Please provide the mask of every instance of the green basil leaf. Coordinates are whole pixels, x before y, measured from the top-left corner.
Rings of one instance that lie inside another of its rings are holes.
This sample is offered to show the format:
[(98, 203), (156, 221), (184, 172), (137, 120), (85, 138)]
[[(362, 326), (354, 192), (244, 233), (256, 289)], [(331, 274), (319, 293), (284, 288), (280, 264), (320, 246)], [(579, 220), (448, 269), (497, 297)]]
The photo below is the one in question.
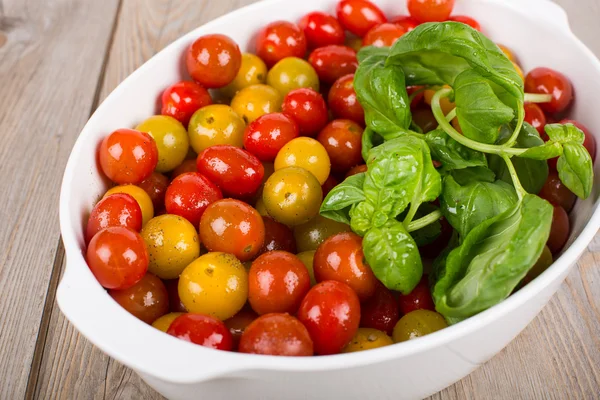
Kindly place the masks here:
[(457, 170), (452, 170), (450, 174), (458, 184), (463, 185), (467, 185), (473, 182), (488, 182), (492, 183), (496, 181), (496, 176), (494, 172), (488, 168), (479, 166), (481, 167), (473, 167)]
[[(417, 230), (410, 233), (418, 247), (421, 247), (429, 244), (433, 242), (440, 236), (441, 232), (442, 226), (439, 220), (438, 220), (422, 228)], [(430, 203), (423, 203), (418, 209), (412, 221), (422, 218), (435, 211), (439, 209), (436, 206)], [(400, 222), (404, 218), (399, 218)]]
[(364, 201), (359, 203), (352, 206), (349, 213), (350, 219), (350, 225), (352, 230), (359, 235), (363, 237), (370, 228), (371, 230), (373, 217), (375, 213), (375, 208), (369, 201)]
[(367, 127), (364, 131), (362, 136), (361, 143), (361, 153), (364, 160), (366, 161), (368, 156), (368, 152), (374, 147), (379, 145), (383, 143), (384, 139), (378, 134), (371, 129), (372, 128)]
[(518, 156), (522, 158), (527, 158), (537, 160), (547, 160), (552, 158), (559, 157), (563, 152), (563, 146), (559, 142), (548, 141), (542, 145), (530, 148), (526, 151)]
[(560, 143), (573, 142), (580, 144), (583, 144), (585, 139), (585, 135), (583, 131), (582, 131), (574, 125), (570, 123), (566, 124), (547, 124), (544, 129), (551, 141)]
[(360, 64), (361, 63), (370, 57), (379, 57), (383, 59), (387, 58), (389, 54), (389, 47), (384, 47), (368, 46), (366, 47), (362, 47), (357, 54), (357, 58)]
[(361, 202), (366, 199), (363, 189), (363, 185), (365, 180), (365, 172), (350, 176), (340, 184), (333, 188), (326, 197), (323, 202), (320, 209), (320, 213), (323, 217), (347, 224), (351, 224), (349, 213), (352, 206)]
[(593, 164), (590, 155), (584, 146), (575, 142), (563, 143), (563, 154), (558, 158), (557, 169), (560, 180), (564, 183), (566, 187), (582, 199), (586, 199), (591, 193), (593, 182)]
[(426, 134), (425, 139), (430, 149), (432, 158), (437, 161), (441, 162), (445, 170), (460, 169), (477, 166), (487, 166), (487, 161), (485, 154), (464, 146), (453, 139), (442, 129), (439, 128)]
[(402, 223), (395, 220), (391, 220), (383, 226), (373, 228), (367, 232), (363, 239), (363, 250), (365, 258), (375, 275), (388, 289), (398, 291), (408, 295), (416, 286), (422, 277), (423, 269), (422, 262), (415, 242)]

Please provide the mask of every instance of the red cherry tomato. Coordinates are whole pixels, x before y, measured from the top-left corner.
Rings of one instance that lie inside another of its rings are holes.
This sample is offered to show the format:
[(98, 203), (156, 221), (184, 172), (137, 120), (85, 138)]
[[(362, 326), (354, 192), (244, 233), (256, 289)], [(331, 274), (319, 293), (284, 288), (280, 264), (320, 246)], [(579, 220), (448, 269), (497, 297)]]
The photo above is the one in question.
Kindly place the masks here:
[(285, 251), (294, 254), (297, 252), (296, 243), (292, 230), (288, 226), (278, 222), (272, 218), (267, 216), (263, 216), (263, 220), (265, 228), (265, 237), (263, 246), (259, 253), (260, 254), (276, 250)]
[(412, 18), (421, 23), (430, 22), (442, 22), (448, 20), (453, 9), (455, 0), (408, 0), (408, 9)]
[(532, 125), (537, 130), (540, 135), (544, 140), (549, 140), (544, 131), (544, 128), (546, 124), (546, 118), (544, 113), (538, 105), (534, 103), (527, 103), (524, 105), (525, 113), (525, 121)]
[(126, 310), (139, 319), (149, 324), (169, 312), (169, 299), (167, 291), (162, 281), (158, 277), (148, 272), (141, 280), (131, 287), (123, 290), (109, 290), (109, 295), (120, 305)]
[(249, 284), (248, 297), (250, 305), (259, 315), (276, 312), (284, 312), (295, 313), (298, 309), (302, 300), (310, 288), (310, 277), (307, 269), (300, 259), (293, 254), (283, 251), (272, 251), (261, 255), (253, 262), (249, 272)]
[(154, 208), (154, 210), (159, 211), (164, 207), (164, 203), (166, 191), (169, 184), (169, 179), (164, 175), (158, 172), (153, 172), (148, 178), (141, 182), (138, 186), (144, 190), (149, 196), (152, 201)]
[(568, 215), (564, 208), (560, 206), (554, 205), (553, 217), (550, 235), (547, 244), (553, 255), (558, 253), (562, 250), (568, 239), (570, 231), (570, 223)]
[(435, 307), (428, 284), (428, 279), (426, 275), (423, 275), (422, 279), (409, 295), (399, 295), (398, 302), (399, 309), (401, 314), (405, 315), (413, 311), (421, 309), (435, 311)]
[(361, 143), (363, 130), (356, 122), (345, 119), (339, 119), (331, 122), (318, 134), (317, 139), (325, 148), (329, 156), (333, 170), (337, 172), (344, 173), (351, 168), (360, 164), (363, 162), (361, 151), (362, 147)]
[(148, 268), (149, 258), (143, 238), (137, 232), (121, 226), (106, 228), (97, 233), (90, 242), (87, 249), (87, 264), (98, 281), (104, 288), (122, 290), (133, 286), (145, 275)]
[(241, 52), (238, 46), (232, 39), (227, 36), (219, 34), (209, 34), (199, 38), (192, 44), (188, 50), (186, 60), (187, 70), (192, 78), (206, 88), (219, 88), (227, 85), (235, 78), (241, 66)]
[(364, 36), (372, 27), (387, 22), (387, 20), (383, 12), (374, 4), (370, 1), (366, 0), (341, 0), (338, 4), (336, 9), (338, 19), (344, 28), (356, 35), (360, 37)]
[(231, 145), (216, 145), (207, 148), (197, 157), (197, 165), (198, 171), (217, 185), (225, 195), (240, 198), (252, 196), (258, 189), (261, 185), (264, 174), (264, 168), (259, 159), (247, 151)]
[(323, 198), (325, 198), (330, 191), (341, 182), (336, 178), (334, 176), (330, 175), (327, 179), (322, 186)]
[(411, 86), (407, 87), (407, 94), (410, 96), (416, 93), (413, 97), (411, 103), (411, 110), (414, 110), (418, 108), (423, 101), (424, 97), (424, 87), (422, 86)]
[(385, 23), (371, 28), (363, 38), (363, 46), (389, 47), (393, 45), (395, 41), (408, 31), (401, 26), (393, 23)]
[(593, 163), (595, 161), (596, 153), (596, 141), (594, 137), (591, 133), (586, 126), (579, 122), (574, 120), (565, 119), (558, 123), (563, 124), (571, 123), (584, 132), (585, 138), (583, 145), (587, 150), (590, 155)]
[(463, 23), (470, 26), (474, 29), (478, 31), (481, 31), (481, 26), (478, 21), (470, 17), (466, 16), (458, 15), (460, 16), (453, 16), (449, 18), (449, 21), (451, 21)]
[(321, 94), (312, 89), (304, 88), (300, 88), (289, 92), (285, 97), (282, 106), (282, 112), (290, 117), (297, 123), (300, 135), (313, 137), (328, 123), (328, 113), (326, 104)]
[(262, 161), (268, 161), (272, 162), (281, 148), (290, 141), (299, 136), (298, 124), (289, 116), (282, 113), (270, 113), (260, 117), (248, 125), (244, 133), (244, 147), (251, 153), (257, 157)]
[(185, 218), (195, 226), (198, 226), (201, 217), (207, 207), (212, 203), (222, 198), (222, 193), (218, 187), (202, 174), (195, 172), (188, 172), (180, 175), (173, 180), (167, 189), (165, 197), (165, 205), (167, 213), (178, 215)]
[(311, 356), (314, 354), (313, 347), (313, 343), (307, 330), (302, 323), (292, 316), (288, 314), (276, 313), (271, 313), (262, 316), (253, 321), (245, 330), (241, 336), (239, 347), (240, 353), (247, 353), (268, 355), (289, 356)]
[(256, 53), (266, 64), (270, 68), (283, 58), (292, 57), (304, 58), (306, 53), (307, 48), (306, 39), (303, 30), (295, 24), (287, 21), (276, 21), (269, 24), (259, 32), (256, 41)]
[(528, 73), (525, 80), (525, 91), (528, 93), (535, 93), (552, 94), (552, 101), (548, 103), (540, 103), (539, 106), (546, 112), (554, 114), (564, 111), (571, 105), (574, 95), (572, 86), (568, 78), (561, 73), (552, 69), (540, 67), (533, 70)]
[(351, 47), (336, 45), (331, 45), (315, 49), (309, 56), (308, 60), (318, 74), (320, 80), (328, 84), (333, 84), (336, 80), (345, 75), (354, 73), (358, 66), (358, 62), (355, 51)]
[(576, 201), (576, 195), (573, 193), (563, 184), (555, 171), (550, 171), (548, 178), (538, 195), (542, 198), (548, 201), (554, 205), (558, 205), (565, 209), (569, 213)]
[(298, 318), (307, 329), (314, 344), (315, 353), (322, 355), (335, 354), (340, 352), (351, 340), (358, 329), (360, 321), (360, 302), (355, 292), (346, 284), (335, 281), (324, 281), (314, 286), (307, 294), (301, 304), (298, 314)]
[(158, 150), (156, 144), (150, 135), (146, 133), (130, 129), (119, 129), (105, 137), (100, 146), (99, 153), (99, 163), (102, 170), (107, 177), (112, 181), (118, 184), (137, 184), (149, 177), (155, 168), (158, 162)]
[(169, 306), (171, 312), (182, 312), (184, 313), (188, 311), (181, 301), (179, 296), (178, 287), (179, 279), (172, 279), (170, 280), (165, 280), (164, 283), (168, 293), (169, 299)]
[(344, 45), (345, 35), (344, 29), (336, 18), (326, 13), (318, 11), (314, 11), (304, 16), (299, 23), (299, 27), (303, 30), (309, 47), (312, 48), (316, 48), (331, 45)]
[(142, 229), (142, 215), (140, 206), (132, 196), (124, 193), (117, 193), (108, 196), (100, 200), (93, 209), (88, 220), (86, 231), (86, 244), (90, 241), (96, 233), (105, 228), (113, 226), (122, 226), (138, 232)]
[(437, 128), (438, 127), (438, 123), (430, 107), (424, 107), (413, 110), (413, 123), (422, 129), (423, 133), (427, 133)]
[(409, 16), (405, 16), (401, 15), (395, 17), (390, 20), (390, 22), (400, 26), (401, 27), (407, 32), (409, 32), (416, 28), (420, 23), (414, 19)]
[(359, 165), (352, 168), (346, 173), (345, 178), (347, 178), (354, 175), (368, 171), (367, 170), (367, 165), (365, 164), (361, 164), (363, 165)]
[(171, 172), (171, 178), (174, 179), (180, 175), (190, 172), (198, 172), (197, 167), (197, 159), (188, 159), (190, 160), (185, 160), (176, 168)]
[(224, 323), (213, 317), (202, 314), (187, 313), (178, 317), (171, 323), (167, 333), (180, 339), (185, 340), (203, 346), (215, 349), (229, 351), (232, 349), (233, 340), (231, 334)]
[(259, 317), (250, 307), (245, 307), (232, 317), (224, 321), (225, 325), (229, 330), (232, 336), (233, 340), (233, 349), (238, 350), (240, 340), (242, 335), (248, 326), (255, 320)]
[(328, 103), (333, 115), (337, 118), (343, 118), (352, 120), (360, 125), (364, 125), (364, 111), (358, 100), (353, 84), (354, 74), (349, 74), (338, 79), (331, 88), (328, 95)]
[(212, 99), (208, 91), (202, 86), (195, 82), (189, 81), (181, 81), (166, 89), (162, 95), (162, 105), (161, 114), (173, 117), (186, 126), (194, 112), (203, 107), (212, 104)]
[(360, 325), (361, 327), (377, 329), (385, 332), (389, 335), (391, 335), (396, 324), (400, 317), (396, 298), (390, 290), (386, 288), (383, 284), (379, 283), (373, 296), (367, 301), (361, 304), (361, 320)]

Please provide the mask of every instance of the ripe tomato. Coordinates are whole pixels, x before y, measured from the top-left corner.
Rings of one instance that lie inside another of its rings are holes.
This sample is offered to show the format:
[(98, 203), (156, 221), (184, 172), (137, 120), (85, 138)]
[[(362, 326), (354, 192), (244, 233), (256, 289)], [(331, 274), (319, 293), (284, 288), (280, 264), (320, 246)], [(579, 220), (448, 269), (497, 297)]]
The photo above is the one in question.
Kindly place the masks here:
[(102, 170), (107, 177), (112, 181), (118, 184), (135, 184), (141, 182), (149, 176), (157, 166), (158, 160), (158, 151), (156, 143), (151, 136), (146, 133), (130, 129), (119, 129), (106, 136), (100, 145), (99, 154), (99, 163)]
[(361, 327), (377, 329), (391, 335), (394, 327), (400, 317), (396, 299), (391, 291), (382, 284), (378, 283), (376, 291), (371, 298), (361, 304), (361, 318), (360, 325)]
[(335, 45), (331, 45), (315, 49), (310, 55), (308, 60), (315, 70), (320, 80), (327, 84), (333, 84), (336, 80), (345, 75), (354, 73), (358, 66), (358, 61), (356, 55), (356, 51), (346, 46)]
[(262, 182), (264, 172), (264, 168), (259, 159), (247, 151), (230, 145), (217, 145), (205, 149), (197, 158), (197, 170), (217, 185), (226, 196), (235, 197), (250, 197), (257, 191)]
[(390, 22), (400, 26), (401, 27), (407, 32), (409, 32), (416, 28), (420, 23), (414, 19), (409, 16), (399, 15), (400, 16), (393, 17), (390, 21)]
[(273, 161), (279, 151), (286, 143), (299, 136), (298, 126), (292, 118), (282, 113), (271, 113), (260, 117), (248, 125), (244, 134), (244, 147), (262, 161)]
[(167, 189), (165, 200), (166, 213), (178, 215), (185, 218), (197, 227), (201, 217), (207, 207), (212, 203), (223, 198), (222, 194), (219, 188), (203, 175), (195, 172), (181, 174), (173, 180)]
[(258, 318), (247, 327), (241, 337), (239, 347), (239, 352), (246, 353), (285, 356), (311, 356), (314, 354), (312, 341), (308, 332), (302, 323), (292, 316), (287, 314), (271, 313), (262, 316)]
[(370, 1), (366, 0), (343, 0), (338, 3), (336, 11), (338, 20), (339, 20), (343, 27), (352, 33), (360, 37), (364, 36), (371, 28), (386, 22), (387, 20), (383, 12), (374, 4)]
[(256, 55), (248, 53), (242, 53), (242, 60), (240, 68), (234, 80), (220, 91), (230, 98), (234, 97), (237, 92), (249, 86), (259, 84), (263, 84), (266, 82), (267, 70), (266, 64)]
[(453, 9), (455, 0), (408, 0), (408, 9), (411, 17), (421, 23), (430, 22), (442, 22), (448, 20)]
[(408, 86), (407, 89), (407, 94), (409, 95), (409, 99), (411, 95), (412, 96), (411, 105), (411, 110), (415, 110), (416, 109), (420, 106), (424, 99), (424, 89), (426, 89), (422, 86)]
[(178, 317), (184, 314), (185, 313), (179, 312), (172, 312), (162, 316), (155, 320), (152, 324), (153, 327), (162, 331), (166, 333), (172, 322)]
[(210, 146), (221, 144), (226, 144), (238, 147), (242, 147), (243, 143), (243, 134), (245, 127), (245, 123), (241, 116), (230, 106), (219, 104), (215, 104), (204, 107), (193, 114), (188, 126), (188, 133), (193, 150), (198, 154)]
[(299, 23), (299, 27), (303, 30), (309, 47), (312, 48), (316, 48), (331, 45), (344, 45), (345, 35), (344, 29), (336, 18), (326, 13), (318, 11), (314, 11), (304, 16)]
[(373, 295), (377, 287), (377, 281), (370, 267), (366, 264), (362, 248), (362, 238), (352, 232), (343, 232), (334, 235), (325, 240), (316, 250), (314, 261), (314, 270), (316, 281), (319, 282), (331, 280), (342, 282), (350, 286), (362, 301), (366, 300)]
[(555, 205), (559, 205), (569, 213), (576, 201), (576, 195), (573, 193), (563, 184), (555, 171), (550, 171), (548, 178), (538, 195), (544, 199)]
[(346, 119), (339, 119), (331, 122), (318, 134), (317, 139), (324, 147), (331, 161), (333, 171), (340, 173), (345, 173), (354, 167), (362, 163), (363, 161), (361, 153), (362, 148), (361, 139), (362, 141), (363, 128), (353, 121)]
[(143, 321), (150, 324), (160, 317), (169, 312), (169, 300), (167, 291), (162, 281), (151, 273), (147, 273), (141, 280), (131, 287), (121, 290), (109, 290), (109, 294), (117, 303), (134, 316)]
[(435, 307), (428, 284), (428, 279), (426, 275), (423, 275), (422, 279), (409, 295), (404, 295), (400, 294), (398, 298), (398, 304), (401, 314), (404, 315), (416, 310), (423, 309), (435, 311)]
[(346, 284), (335, 281), (324, 281), (312, 287), (303, 300), (298, 313), (298, 318), (307, 329), (314, 344), (315, 353), (322, 355), (334, 354), (338, 353), (351, 341), (359, 327), (360, 317), (360, 302), (355, 292)]
[(265, 238), (263, 246), (258, 254), (260, 254), (276, 250), (280, 250), (295, 254), (297, 251), (296, 242), (292, 230), (287, 226), (274, 220), (274, 219), (268, 216), (263, 216), (263, 218), (265, 229)]
[(303, 88), (294, 90), (288, 93), (283, 100), (282, 109), (283, 113), (291, 117), (297, 123), (300, 135), (313, 137), (327, 124), (328, 118), (327, 106), (321, 94), (314, 90)]
[(278, 153), (274, 163), (275, 171), (289, 167), (299, 167), (304, 169), (311, 173), (316, 177), (320, 184), (324, 183), (329, 175), (331, 164), (327, 152), (321, 143), (314, 139), (306, 137), (299, 137), (288, 142)]
[(177, 317), (171, 324), (167, 331), (168, 334), (176, 337), (202, 346), (220, 350), (228, 351), (232, 350), (233, 340), (231, 334), (224, 323), (213, 317), (206, 315), (189, 313)]
[(326, 197), (329, 192), (336, 186), (341, 182), (338, 179), (332, 175), (330, 175), (327, 179), (323, 185), (321, 185), (323, 194), (323, 197)]
[(345, 178), (361, 173), (363, 173), (367, 171), (367, 165), (365, 164), (361, 164), (363, 165), (359, 165), (352, 168), (346, 173)]
[(292, 57), (304, 58), (307, 47), (306, 40), (303, 30), (295, 24), (287, 21), (276, 21), (269, 24), (260, 31), (256, 39), (256, 53), (267, 65), (270, 68), (283, 58)]
[(149, 258), (143, 238), (137, 232), (121, 226), (115, 226), (103, 229), (94, 236), (88, 245), (86, 261), (90, 269), (98, 281), (104, 288), (122, 290), (133, 286), (145, 275), (148, 268)]
[(383, 23), (383, 24), (375, 26), (367, 32), (363, 39), (363, 46), (390, 47), (394, 44), (397, 39), (404, 35), (408, 31), (401, 26), (402, 25), (391, 23)]
[(302, 300), (310, 288), (310, 277), (304, 264), (294, 255), (285, 251), (270, 251), (259, 256), (252, 264), (249, 271), (249, 303), (259, 315), (276, 312), (286, 312), (294, 314), (298, 309)]
[(540, 103), (539, 105), (545, 112), (553, 114), (559, 113), (566, 110), (572, 103), (574, 95), (571, 83), (566, 76), (559, 72), (548, 68), (539, 67), (533, 70), (528, 73), (525, 80), (525, 91), (529, 93), (535, 93), (552, 94), (552, 101), (548, 103)]
[(399, 320), (394, 329), (393, 334), (393, 339), (396, 343), (405, 341), (415, 339), (445, 328), (448, 326), (445, 318), (436, 312), (428, 310), (420, 309), (405, 315)]
[(596, 152), (596, 141), (594, 137), (591, 133), (586, 126), (579, 122), (574, 120), (565, 119), (558, 123), (563, 124), (571, 123), (584, 132), (585, 138), (583, 145), (587, 150), (590, 155), (593, 163), (595, 162)]
[(298, 251), (303, 252), (317, 249), (326, 239), (338, 233), (351, 231), (349, 225), (332, 220), (319, 215), (318, 215), (306, 223), (295, 227), (294, 228), (294, 233), (296, 244)]
[(438, 127), (438, 123), (433, 114), (432, 109), (428, 107), (419, 108), (413, 111), (413, 121), (416, 125), (420, 127), (423, 133), (427, 133), (437, 128)]
[(206, 88), (219, 88), (227, 85), (235, 78), (240, 68), (242, 59), (241, 52), (238, 46), (232, 39), (227, 36), (219, 34), (209, 34), (199, 38), (192, 44), (188, 50), (186, 58), (186, 63), (187, 69), (191, 77)]
[(161, 114), (175, 118), (185, 126), (187, 126), (193, 113), (204, 106), (212, 104), (212, 99), (209, 93), (204, 87), (197, 83), (192, 81), (181, 81), (165, 89), (162, 95), (162, 103)]
[(345, 346), (342, 352), (347, 353), (369, 350), (382, 347), (393, 344), (392, 339), (384, 332), (380, 330), (368, 328), (364, 328), (360, 327), (357, 332), (348, 345)]
[[(251, 123), (263, 115), (280, 111), (283, 95), (274, 87), (264, 84), (256, 84), (245, 87), (238, 92), (233, 98), (231, 102), (231, 109), (241, 117), (245, 124)], [(243, 139), (243, 127), (240, 136), (240, 144), (228, 143), (236, 145), (238, 147), (242, 147)]]
[(165, 280), (164, 283), (168, 293), (169, 297), (169, 301), (170, 311), (174, 313), (183, 313), (188, 312), (186, 308), (183, 304), (179, 296), (178, 287), (179, 279), (172, 279), (170, 280)]
[(570, 223), (568, 215), (564, 208), (560, 206), (554, 205), (553, 217), (551, 229), (549, 238), (547, 242), (547, 247), (551, 250), (552, 254), (557, 254), (562, 250), (568, 239), (570, 231)]
[(139, 206), (141, 210), (142, 216), (142, 226), (146, 224), (154, 215), (154, 209), (152, 201), (149, 195), (141, 188), (137, 186), (133, 185), (119, 185), (121, 186), (116, 186), (108, 190), (103, 197), (104, 198), (117, 193), (123, 193), (127, 194), (131, 196), (135, 199)]
[(478, 21), (470, 17), (466, 16), (459, 15), (457, 16), (453, 16), (449, 18), (449, 21), (451, 21), (463, 23), (470, 26), (474, 29), (478, 31), (482, 31), (481, 26)]
[(303, 59), (296, 57), (286, 57), (275, 64), (271, 69), (267, 75), (267, 83), (284, 96), (293, 90), (304, 88), (310, 88), (314, 90), (319, 91), (320, 86), (319, 77), (313, 66)]
[(238, 350), (239, 343), (242, 335), (248, 326), (255, 320), (259, 317), (250, 307), (245, 307), (232, 317), (224, 321), (224, 323), (229, 330), (232, 336), (233, 342), (233, 349)]
[(86, 231), (86, 244), (90, 241), (96, 233), (105, 228), (112, 226), (122, 226), (138, 232), (142, 229), (142, 214), (140, 206), (132, 196), (124, 193), (116, 193), (100, 200), (93, 209), (88, 220)]
[(338, 79), (331, 88), (328, 95), (328, 104), (333, 114), (337, 118), (343, 118), (352, 120), (360, 125), (364, 125), (364, 111), (358, 100), (353, 84), (354, 74), (349, 74)]
[(532, 125), (538, 132), (544, 140), (548, 139), (544, 131), (544, 128), (546, 124), (546, 118), (544, 113), (538, 105), (534, 103), (527, 103), (524, 105), (525, 113), (525, 121)]
[(146, 192), (150, 198), (152, 202), (154, 209), (160, 210), (164, 207), (164, 203), (166, 191), (169, 184), (169, 179), (164, 175), (158, 172), (153, 172), (148, 178), (141, 182), (138, 186)]

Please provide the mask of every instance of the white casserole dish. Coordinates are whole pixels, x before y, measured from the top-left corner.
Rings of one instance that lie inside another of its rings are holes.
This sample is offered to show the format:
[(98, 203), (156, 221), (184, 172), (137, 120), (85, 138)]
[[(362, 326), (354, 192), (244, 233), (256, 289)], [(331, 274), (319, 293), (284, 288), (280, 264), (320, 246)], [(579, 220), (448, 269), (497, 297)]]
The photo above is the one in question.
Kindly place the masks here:
[[(421, 398), (445, 388), (468, 374), (499, 352), (535, 317), (555, 292), (600, 227), (600, 211), (598, 205), (600, 182), (600, 165), (596, 165), (594, 191), (586, 201), (578, 201), (571, 216), (572, 230), (567, 249), (545, 273), (502, 303), (464, 322), (420, 339), (366, 352), (323, 357), (293, 358), (248, 355), (212, 350), (173, 338), (136, 319), (114, 302), (97, 282), (85, 263), (83, 227), (92, 207), (108, 186), (96, 165), (96, 149), (103, 137), (118, 128), (134, 126), (156, 112), (157, 98), (166, 87), (184, 77), (180, 61), (185, 50), (197, 37), (209, 33), (224, 33), (236, 40), (243, 50), (253, 51), (252, 38), (261, 27), (276, 19), (297, 20), (312, 9), (334, 12), (337, 0), (266, 0), (225, 15), (189, 33), (160, 52), (119, 85), (99, 107), (84, 128), (71, 153), (63, 179), (60, 202), (60, 225), (67, 257), (67, 266), (57, 292), (57, 301), (62, 312), (79, 331), (104, 352), (133, 369), (158, 392), (171, 399), (214, 398), (338, 399), (393, 398)], [(484, 33), (494, 40), (514, 49), (526, 71), (538, 66), (547, 66), (565, 73), (573, 82), (577, 98), (571, 117), (585, 123), (600, 142), (600, 114), (596, 109), (596, 97), (600, 89), (600, 61), (570, 32), (565, 11), (548, 0), (458, 0), (454, 13), (476, 17), (484, 28)], [(406, 14), (405, 0), (379, 0), (375, 1), (389, 15)]]

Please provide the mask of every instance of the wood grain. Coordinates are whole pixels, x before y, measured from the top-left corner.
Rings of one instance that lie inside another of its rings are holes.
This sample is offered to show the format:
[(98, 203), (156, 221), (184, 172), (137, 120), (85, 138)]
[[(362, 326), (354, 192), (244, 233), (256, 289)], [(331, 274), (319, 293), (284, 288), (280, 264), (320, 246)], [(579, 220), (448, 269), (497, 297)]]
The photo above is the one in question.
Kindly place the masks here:
[[(2, 138), (0, 172), (4, 178), (0, 181), (0, 219), (3, 227), (0, 231), (0, 366), (0, 398), (21, 398), (25, 392), (46, 299), (50, 278), (55, 264), (61, 261), (62, 254), (57, 252), (58, 233), (58, 191), (64, 166), (75, 138), (88, 118), (117, 6), (117, 0), (108, 0), (101, 2), (75, 2), (67, 0), (40, 1), (32, 0), (4, 0), (0, 5), (0, 128)], [(89, 43), (89, 37), (96, 39), (94, 44)]]

